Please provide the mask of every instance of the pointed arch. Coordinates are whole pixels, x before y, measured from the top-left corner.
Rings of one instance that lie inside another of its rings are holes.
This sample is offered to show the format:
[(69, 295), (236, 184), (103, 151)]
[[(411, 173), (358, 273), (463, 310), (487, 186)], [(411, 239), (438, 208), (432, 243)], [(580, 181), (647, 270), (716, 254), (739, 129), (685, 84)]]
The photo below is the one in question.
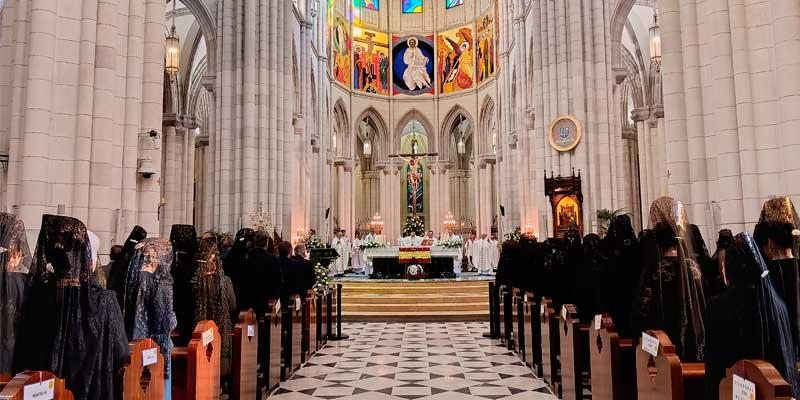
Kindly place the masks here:
[(334, 105), (333, 110), (333, 125), (331, 141), (332, 141), (333, 153), (333, 158), (344, 158), (352, 156), (350, 140), (350, 127), (347, 109), (343, 100), (339, 98)]
[[(354, 124), (354, 145), (358, 145), (363, 139), (359, 130), (362, 121), (367, 121), (371, 128), (370, 134), (370, 138), (372, 150), (372, 155), (371, 157), (372, 163), (388, 160), (389, 150), (388, 131), (387, 126), (380, 114), (375, 108), (370, 106), (359, 115)], [(356, 153), (363, 156), (362, 149), (358, 146)]]
[(208, 62), (207, 73), (211, 76), (216, 76), (216, 18), (210, 9), (206, 1), (202, 0), (182, 0), (182, 2), (192, 13), (199, 24), (206, 45)]
[(495, 155), (495, 148), (497, 144), (496, 139), (496, 123), (497, 119), (495, 111), (495, 102), (491, 96), (486, 96), (483, 102), (479, 116), (479, 124), (477, 128), (478, 137), (477, 140), (477, 154), (482, 155)]
[(621, 55), (620, 48), (622, 45), (622, 36), (629, 14), (636, 2), (636, 0), (618, 0), (613, 12), (613, 16), (611, 22), (611, 47), (612, 66), (621, 66)]
[(433, 152), (439, 151), (438, 142), (435, 131), (434, 126), (430, 121), (423, 113), (416, 109), (411, 109), (402, 116), (398, 121), (395, 128), (394, 134), (391, 139), (398, 150), (399, 148), (403, 131), (410, 121), (415, 120), (419, 121), (425, 130), (428, 137), (429, 150)]
[(470, 144), (474, 142), (473, 138), (473, 134), (475, 130), (475, 120), (469, 112), (459, 105), (455, 105), (446, 115), (440, 129), (439, 140), (442, 145), (439, 152), (439, 160), (456, 163), (460, 160), (459, 159), (457, 146), (458, 140), (453, 133), (454, 129), (465, 119), (469, 122), (469, 130), (466, 137), (464, 138), (467, 149), (465, 156), (469, 159), (472, 155), (472, 151), (470, 151)]

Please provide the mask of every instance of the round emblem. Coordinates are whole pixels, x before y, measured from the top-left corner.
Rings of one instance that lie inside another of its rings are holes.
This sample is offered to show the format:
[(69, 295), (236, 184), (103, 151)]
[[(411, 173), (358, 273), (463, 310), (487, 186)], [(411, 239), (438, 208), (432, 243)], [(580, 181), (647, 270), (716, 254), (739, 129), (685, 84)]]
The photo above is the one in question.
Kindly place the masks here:
[(579, 143), (582, 135), (581, 126), (577, 119), (571, 115), (562, 115), (557, 118), (551, 123), (548, 134), (548, 139), (551, 146), (556, 150), (562, 152), (572, 151)]

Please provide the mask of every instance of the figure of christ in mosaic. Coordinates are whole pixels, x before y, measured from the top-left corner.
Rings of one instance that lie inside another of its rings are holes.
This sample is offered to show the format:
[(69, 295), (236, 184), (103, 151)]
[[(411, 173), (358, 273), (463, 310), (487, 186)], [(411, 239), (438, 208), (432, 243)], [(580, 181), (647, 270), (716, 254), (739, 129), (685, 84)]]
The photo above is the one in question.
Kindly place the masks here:
[(389, 95), (389, 61), (388, 34), (381, 32), (376, 32), (354, 27), (353, 36), (353, 89), (361, 92), (385, 95)]
[(404, 37), (393, 37), (393, 86), (395, 94), (417, 95), (422, 94), (433, 94), (434, 89), (432, 77), (433, 69), (433, 45), (432, 36), (411, 35)]

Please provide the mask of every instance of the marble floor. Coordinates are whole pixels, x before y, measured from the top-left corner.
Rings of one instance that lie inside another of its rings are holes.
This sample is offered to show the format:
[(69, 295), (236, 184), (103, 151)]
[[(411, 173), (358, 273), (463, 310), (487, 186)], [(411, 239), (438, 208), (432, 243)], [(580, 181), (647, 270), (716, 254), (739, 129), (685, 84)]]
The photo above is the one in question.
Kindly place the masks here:
[(486, 399), (523, 400), (556, 399), (542, 381), (535, 377), (516, 355), (508, 351), (496, 341), (483, 338), (482, 333), (488, 331), (488, 323), (351, 323), (343, 326), (343, 332), (351, 336), (348, 341), (330, 342), (288, 381), (281, 383), (270, 398), (276, 400), (342, 399), (375, 400), (428, 399), (433, 400), (479, 400)]

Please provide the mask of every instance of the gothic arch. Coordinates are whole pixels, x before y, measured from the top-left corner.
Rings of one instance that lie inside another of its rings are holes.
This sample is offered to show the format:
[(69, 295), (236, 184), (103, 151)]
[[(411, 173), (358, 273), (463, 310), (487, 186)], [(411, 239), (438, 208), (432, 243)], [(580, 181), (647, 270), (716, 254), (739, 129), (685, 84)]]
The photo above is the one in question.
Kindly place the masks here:
[(429, 150), (433, 152), (438, 152), (438, 142), (434, 127), (421, 111), (413, 109), (406, 113), (403, 117), (399, 119), (392, 137), (392, 142), (396, 144), (398, 150), (400, 146), (401, 136), (404, 129), (410, 121), (415, 119), (420, 122), (426, 131), (428, 138)]
[(484, 101), (479, 115), (480, 121), (476, 131), (478, 133), (477, 148), (477, 154), (482, 155), (494, 155), (493, 143), (495, 146), (497, 143), (493, 141), (493, 135), (496, 135), (496, 129), (497, 117), (495, 111), (495, 101), (489, 96), (487, 96)]
[[(385, 122), (378, 111), (374, 107), (369, 107), (363, 111), (355, 121), (354, 127), (353, 144), (356, 145), (359, 143), (361, 134), (359, 131), (361, 122), (368, 119), (372, 121), (375, 132), (372, 132), (371, 140), (372, 150), (372, 154), (371, 158), (373, 163), (388, 160), (389, 150), (388, 131)], [(358, 149), (357, 154), (361, 154), (361, 149)]]
[(335, 147), (333, 157), (336, 158), (346, 158), (352, 156), (350, 134), (350, 127), (347, 109), (343, 101), (340, 97), (333, 106), (333, 116), (332, 143)]
[(612, 66), (619, 66), (621, 62), (621, 54), (620, 49), (622, 41), (622, 36), (624, 28), (628, 19), (629, 14), (636, 2), (636, 0), (618, 0), (613, 12), (613, 16), (611, 22), (611, 48)]
[[(475, 121), (471, 114), (461, 106), (456, 105), (448, 112), (443, 120), (440, 131), (439, 139), (442, 144), (439, 153), (439, 160), (456, 163), (458, 161), (457, 144), (451, 134), (454, 127), (461, 122), (460, 116), (469, 121), (470, 127), (470, 134), (468, 139), (471, 139), (475, 131)], [(467, 154), (468, 158), (472, 155), (468, 150)]]
[(207, 5), (205, 0), (182, 0), (182, 3), (191, 11), (200, 27), (202, 35), (205, 40), (208, 60), (207, 74), (211, 76), (216, 76), (216, 21), (214, 15)]

